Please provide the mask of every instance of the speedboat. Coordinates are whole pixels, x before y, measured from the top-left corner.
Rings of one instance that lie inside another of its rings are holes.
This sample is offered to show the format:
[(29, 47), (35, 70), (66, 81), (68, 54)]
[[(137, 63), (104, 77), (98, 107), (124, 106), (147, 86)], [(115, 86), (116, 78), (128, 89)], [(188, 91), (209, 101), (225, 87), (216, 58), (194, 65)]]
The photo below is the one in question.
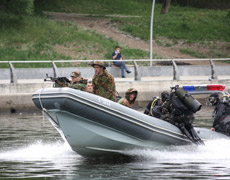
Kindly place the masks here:
[[(37, 90), (33, 95), (32, 99), (37, 108), (44, 112), (44, 113), (52, 124), (69, 144), (71, 146), (72, 150), (85, 157), (95, 158), (113, 155), (117, 154), (121, 154), (125, 151), (133, 149), (153, 148), (158, 149), (166, 146), (175, 145), (184, 145), (192, 143), (190, 139), (186, 136), (175, 126), (167, 122), (144, 114), (140, 112), (104, 98), (91, 93), (86, 92), (66, 87), (67, 88), (48, 88)], [(196, 131), (200, 138), (204, 141), (208, 139), (223, 138), (227, 138), (227, 136), (221, 134), (204, 128), (195, 128)]]

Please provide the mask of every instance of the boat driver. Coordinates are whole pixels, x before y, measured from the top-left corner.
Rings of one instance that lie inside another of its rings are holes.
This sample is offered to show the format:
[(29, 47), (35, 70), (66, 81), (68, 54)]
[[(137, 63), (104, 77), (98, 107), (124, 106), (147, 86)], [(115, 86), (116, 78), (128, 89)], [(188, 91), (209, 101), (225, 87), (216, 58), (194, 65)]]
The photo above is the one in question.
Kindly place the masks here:
[(131, 108), (132, 108), (134, 104), (137, 97), (138, 91), (134, 88), (129, 88), (126, 92), (125, 97), (121, 98), (118, 102), (118, 103), (128, 107)]
[(74, 71), (73, 73), (72, 71), (71, 77), (72, 79), (69, 87), (72, 88), (84, 91), (87, 91), (87, 79), (83, 79), (81, 76), (81, 72), (79, 71)]
[(212, 131), (216, 131), (224, 134), (230, 136), (230, 105), (229, 96), (227, 95), (223, 96), (223, 101), (220, 101), (219, 96), (217, 93), (214, 93), (210, 95), (208, 100), (211, 105), (216, 107), (215, 108), (213, 112), (213, 114), (214, 120), (213, 125), (211, 129)]

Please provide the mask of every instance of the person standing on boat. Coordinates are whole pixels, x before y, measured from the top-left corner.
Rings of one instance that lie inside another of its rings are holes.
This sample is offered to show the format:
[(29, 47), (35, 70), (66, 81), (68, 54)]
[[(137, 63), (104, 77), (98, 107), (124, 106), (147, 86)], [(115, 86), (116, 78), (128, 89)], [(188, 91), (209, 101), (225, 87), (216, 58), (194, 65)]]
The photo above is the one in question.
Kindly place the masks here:
[(226, 94), (224, 97), (224, 98), (223, 102), (220, 101), (219, 96), (217, 93), (214, 93), (210, 95), (208, 100), (211, 105), (216, 107), (215, 108), (213, 114), (214, 120), (213, 125), (211, 129), (212, 131), (216, 131), (224, 134), (230, 136), (230, 103), (229, 98)]
[(131, 108), (134, 104), (135, 101), (137, 97), (138, 91), (134, 88), (129, 88), (126, 92), (125, 97), (121, 98), (118, 102), (118, 103), (128, 107)]
[(104, 66), (102, 62), (98, 61), (97, 61), (92, 64), (93, 68), (94, 66), (95, 74), (92, 80), (93, 86), (93, 93), (95, 94), (111, 100), (114, 101), (116, 101), (116, 94), (114, 77), (107, 71), (105, 66)]
[(112, 62), (115, 63), (113, 64), (120, 67), (121, 68), (121, 72), (122, 78), (125, 78), (124, 71), (124, 69), (127, 73), (131, 73), (132, 72), (128, 70), (126, 64), (121, 60), (123, 59), (120, 51), (120, 46), (116, 46), (115, 50), (112, 54), (112, 59), (114, 60), (118, 60), (120, 61), (116, 61)]
[(81, 76), (81, 72), (79, 71), (74, 71), (73, 73), (72, 71), (71, 77), (72, 79), (69, 87), (72, 88), (84, 91), (87, 91), (87, 79), (83, 79)]

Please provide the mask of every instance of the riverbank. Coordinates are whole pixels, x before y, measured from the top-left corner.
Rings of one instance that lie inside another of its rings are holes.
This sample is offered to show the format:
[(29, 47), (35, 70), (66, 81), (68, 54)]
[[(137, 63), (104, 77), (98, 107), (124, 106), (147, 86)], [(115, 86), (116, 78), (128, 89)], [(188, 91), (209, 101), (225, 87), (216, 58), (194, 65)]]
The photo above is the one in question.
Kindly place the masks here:
[[(131, 87), (138, 89), (138, 96), (135, 108), (141, 108), (146, 106), (147, 102), (155, 96), (160, 96), (161, 91), (170, 91), (170, 87), (177, 85), (181, 86), (185, 85), (212, 84), (222, 84), (226, 86), (226, 91), (230, 92), (230, 77), (226, 76), (218, 77), (218, 80), (210, 80), (208, 76), (182, 76), (179, 81), (172, 80), (172, 77), (166, 76), (162, 76), (158, 77), (142, 77), (141, 81), (134, 81), (134, 78), (115, 78), (117, 92), (122, 96), (124, 96), (126, 90)], [(30, 110), (36, 110), (36, 109), (32, 101), (32, 94), (37, 90), (43, 88), (53, 88), (53, 82), (43, 82), (43, 79), (39, 79), (35, 80), (21, 80), (16, 83), (8, 83), (5, 81), (0, 81), (0, 89), (1, 93), (0, 98), (1, 98), (0, 107), (1, 112), (7, 112), (11, 113)], [(200, 96), (199, 98), (204, 98), (204, 96)]]

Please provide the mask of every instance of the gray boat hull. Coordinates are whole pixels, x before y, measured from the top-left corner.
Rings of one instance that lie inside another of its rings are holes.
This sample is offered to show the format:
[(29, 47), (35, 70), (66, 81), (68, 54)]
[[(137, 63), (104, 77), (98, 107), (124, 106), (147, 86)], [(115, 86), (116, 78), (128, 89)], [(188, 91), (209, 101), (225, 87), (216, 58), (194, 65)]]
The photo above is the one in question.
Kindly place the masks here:
[[(159, 149), (159, 148), (171, 145), (181, 145), (190, 144), (191, 142), (177, 127), (167, 122), (151, 117), (132, 109), (93, 94), (69, 88), (49, 88), (36, 91), (32, 98), (36, 106), (45, 113), (53, 125), (67, 141), (70, 144), (71, 148), (82, 156), (95, 158), (110, 155), (116, 153), (122, 153), (127, 150), (141, 148), (150, 148)], [(227, 138), (223, 135), (206, 129), (199, 128), (197, 131), (199, 135), (203, 140), (217, 138)]]

